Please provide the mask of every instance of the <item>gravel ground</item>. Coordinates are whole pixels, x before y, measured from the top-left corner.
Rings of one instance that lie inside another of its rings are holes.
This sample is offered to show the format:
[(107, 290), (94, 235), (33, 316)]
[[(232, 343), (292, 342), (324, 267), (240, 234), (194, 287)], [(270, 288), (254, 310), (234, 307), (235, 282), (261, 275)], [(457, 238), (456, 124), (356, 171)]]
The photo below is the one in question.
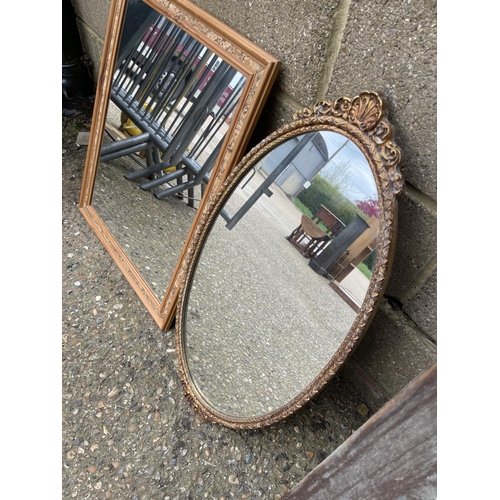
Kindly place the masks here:
[(247, 431), (236, 431), (208, 422), (192, 411), (183, 395), (178, 375), (173, 331), (161, 332), (87, 224), (77, 207), (80, 192), (86, 149), (75, 144), (78, 132), (89, 129), (91, 110), (89, 103), (63, 100), (62, 236), (62, 497), (82, 499), (178, 499), (281, 498), (371, 416), (372, 411), (350, 382), (341, 376), (336, 376), (317, 398), (288, 419), (263, 429)]

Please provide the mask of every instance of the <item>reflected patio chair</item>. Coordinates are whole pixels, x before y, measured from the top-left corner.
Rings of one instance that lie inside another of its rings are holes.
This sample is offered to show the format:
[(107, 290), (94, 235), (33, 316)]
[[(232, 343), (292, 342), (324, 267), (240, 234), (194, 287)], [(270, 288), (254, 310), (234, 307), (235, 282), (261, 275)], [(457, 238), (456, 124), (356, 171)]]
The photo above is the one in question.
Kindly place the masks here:
[(314, 258), (332, 239), (345, 225), (342, 221), (331, 212), (322, 204), (319, 209), (310, 218), (305, 215), (302, 216), (300, 225), (286, 238), (305, 256), (309, 258)]
[(302, 255), (306, 257), (313, 258), (316, 253), (331, 240), (331, 237), (321, 229), (315, 222), (305, 215), (302, 215), (300, 224), (290, 235), (286, 237), (290, 242), (294, 246), (301, 251)]

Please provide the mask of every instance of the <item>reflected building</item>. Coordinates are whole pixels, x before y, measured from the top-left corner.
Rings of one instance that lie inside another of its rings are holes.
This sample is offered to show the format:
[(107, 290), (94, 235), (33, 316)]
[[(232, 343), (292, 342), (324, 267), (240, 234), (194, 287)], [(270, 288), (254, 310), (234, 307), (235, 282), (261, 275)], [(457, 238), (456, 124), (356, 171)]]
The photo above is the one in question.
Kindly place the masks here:
[[(294, 198), (299, 195), (302, 190), (306, 188), (312, 180), (330, 159), (327, 146), (321, 131), (313, 135), (278, 178), (274, 181), (287, 195)], [(269, 175), (290, 151), (296, 146), (299, 141), (300, 137), (296, 137), (283, 144), (276, 150), (275, 154), (267, 156), (257, 168), (260, 168), (265, 176)]]

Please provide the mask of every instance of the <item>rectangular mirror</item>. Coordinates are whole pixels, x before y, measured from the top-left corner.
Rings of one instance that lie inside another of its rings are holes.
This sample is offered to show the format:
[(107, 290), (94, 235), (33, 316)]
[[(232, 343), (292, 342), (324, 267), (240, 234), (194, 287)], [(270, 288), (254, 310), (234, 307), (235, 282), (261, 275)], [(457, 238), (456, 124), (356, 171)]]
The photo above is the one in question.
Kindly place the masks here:
[(183, 256), (196, 225), (196, 220), (210, 193), (218, 190), (233, 168), (241, 159), (279, 68), (277, 60), (221, 22), (190, 2), (182, 1), (158, 2), (154, 0), (114, 0), (111, 5), (101, 64), (79, 208), (98, 237), (161, 329), (169, 329), (174, 318)]

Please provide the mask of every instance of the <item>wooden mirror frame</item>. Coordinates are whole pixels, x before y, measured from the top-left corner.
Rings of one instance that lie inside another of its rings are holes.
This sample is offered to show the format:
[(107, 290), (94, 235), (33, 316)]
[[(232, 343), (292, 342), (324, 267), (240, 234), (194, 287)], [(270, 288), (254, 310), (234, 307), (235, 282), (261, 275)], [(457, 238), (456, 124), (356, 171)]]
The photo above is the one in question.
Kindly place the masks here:
[(279, 61), (235, 31), (188, 0), (142, 0), (148, 5), (181, 28), (229, 63), (247, 78), (243, 91), (213, 170), (203, 198), (198, 208), (162, 301), (158, 299), (91, 204), (109, 100), (114, 67), (120, 41), (120, 36), (126, 11), (127, 0), (112, 0), (103, 50), (95, 101), (87, 155), (79, 204), (79, 209), (97, 236), (148, 310), (159, 327), (163, 330), (170, 328), (175, 316), (175, 309), (181, 278), (179, 274), (180, 265), (202, 209), (209, 193), (218, 189), (244, 154), (245, 149), (279, 70)]
[[(176, 341), (180, 375), (185, 394), (192, 408), (209, 420), (236, 429), (250, 429), (270, 425), (294, 413), (319, 392), (342, 366), (361, 340), (372, 320), (386, 288), (395, 247), (397, 219), (397, 197), (403, 189), (403, 179), (399, 169), (401, 152), (392, 140), (393, 130), (387, 119), (387, 108), (380, 96), (374, 92), (365, 92), (353, 98), (342, 97), (333, 102), (320, 101), (311, 109), (306, 109), (294, 115), (294, 121), (284, 126), (266, 138), (249, 152), (226, 180), (219, 193), (212, 193), (201, 215), (184, 260), (186, 278), (183, 283), (179, 296), (176, 325)], [(188, 297), (198, 261), (213, 224), (217, 218), (220, 210), (238, 184), (250, 169), (269, 152), (290, 138), (314, 131), (330, 131), (338, 133), (353, 141), (365, 155), (373, 174), (377, 188), (380, 214), (376, 261), (369, 287), (358, 314), (342, 344), (323, 369), (308, 386), (284, 406), (261, 416), (245, 418), (237, 418), (220, 413), (209, 404), (200, 393), (190, 375), (186, 357), (186, 335), (184, 331)]]

